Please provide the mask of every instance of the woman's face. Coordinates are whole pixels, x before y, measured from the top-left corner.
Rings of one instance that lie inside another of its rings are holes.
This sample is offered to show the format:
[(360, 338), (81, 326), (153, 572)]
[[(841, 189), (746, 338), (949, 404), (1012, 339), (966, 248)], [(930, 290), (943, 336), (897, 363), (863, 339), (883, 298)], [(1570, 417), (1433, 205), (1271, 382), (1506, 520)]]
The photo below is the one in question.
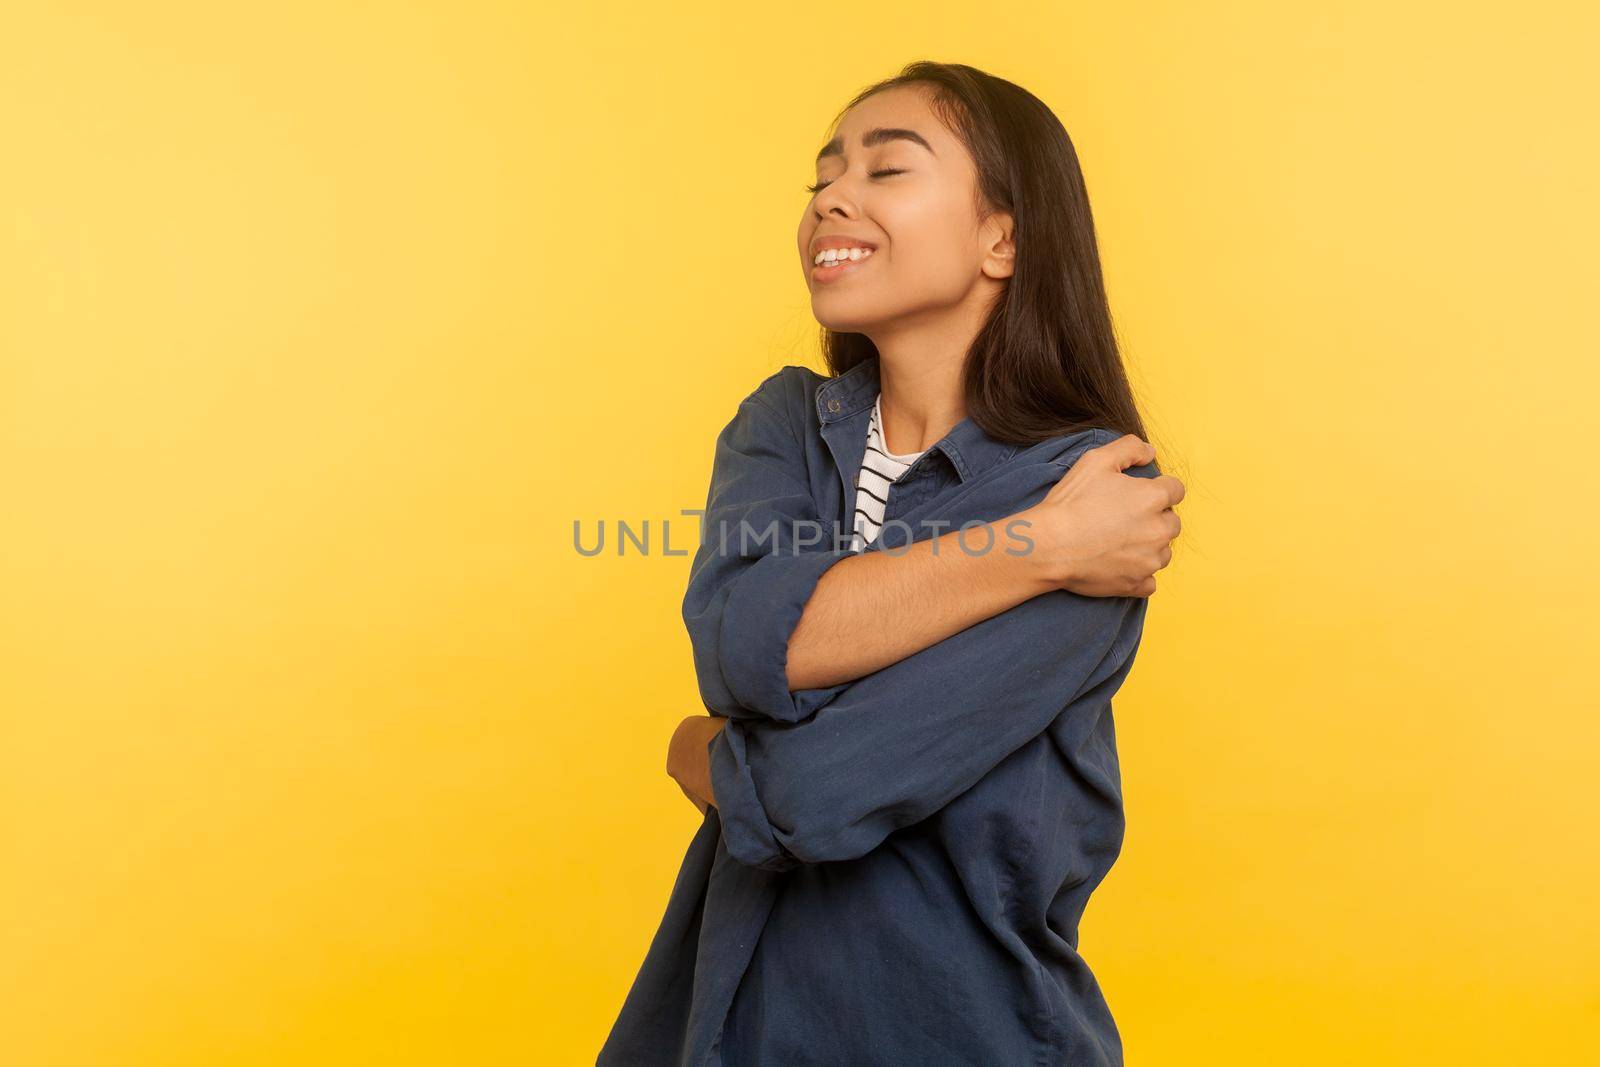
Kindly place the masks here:
[[(938, 119), (920, 88), (905, 85), (874, 94), (849, 111), (815, 164), (819, 186), (800, 219), (796, 242), (818, 323), (837, 332), (871, 333), (893, 323), (932, 316), (971, 300), (983, 279), (1010, 276), (1010, 257), (996, 254), (998, 237), (1009, 251), (1009, 217), (1001, 215), (979, 227), (975, 210), (976, 168), (963, 143)], [(873, 249), (861, 259), (842, 259), (833, 267), (814, 265), (819, 250), (837, 246)]]

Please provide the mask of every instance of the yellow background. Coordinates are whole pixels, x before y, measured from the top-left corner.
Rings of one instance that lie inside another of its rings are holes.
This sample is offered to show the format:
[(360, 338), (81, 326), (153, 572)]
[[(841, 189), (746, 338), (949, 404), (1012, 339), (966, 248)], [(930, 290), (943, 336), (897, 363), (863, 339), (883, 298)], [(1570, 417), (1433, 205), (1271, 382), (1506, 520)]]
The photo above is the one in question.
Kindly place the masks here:
[[(7, 1065), (591, 1064), (655, 930), (698, 814), (663, 772), (670, 729), (699, 708), (679, 606), (688, 560), (659, 553), (661, 521), (702, 505), (715, 434), (762, 377), (817, 350), (792, 237), (827, 121), (856, 88), (920, 57), (970, 63), (1028, 86), (1063, 117), (1086, 167), (1118, 326), (1166, 465), (1189, 483), (1180, 550), (1155, 599), (1138, 665), (1116, 706), (1130, 824), (1124, 855), (1089, 907), (1082, 939), (1136, 1064), (1579, 1063), (1600, 1058), (1595, 535), (1596, 165), (1592, 6), (1365, 3), (1314, 7), (1263, 3), (735, 5), (15, 3), (0, 20), (0, 1040)], [(579, 557), (571, 526), (651, 520), (653, 555)], [(691, 518), (673, 524), (673, 548), (693, 546)]]

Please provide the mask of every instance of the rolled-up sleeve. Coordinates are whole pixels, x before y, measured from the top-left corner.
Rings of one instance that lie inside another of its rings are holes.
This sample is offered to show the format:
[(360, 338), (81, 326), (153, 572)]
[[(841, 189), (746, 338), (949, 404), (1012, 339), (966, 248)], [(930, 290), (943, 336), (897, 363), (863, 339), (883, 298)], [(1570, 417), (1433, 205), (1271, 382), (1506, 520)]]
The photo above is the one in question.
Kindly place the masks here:
[[(836, 690), (804, 722), (730, 721), (707, 746), (712, 785), (728, 853), (747, 865), (782, 871), (798, 864), (853, 859), (871, 850), (892, 832), (937, 812), (1063, 715), (1086, 713), (1109, 699), (1129, 672), (1140, 641), (1148, 601), (1142, 598), (1092, 598), (1058, 589), (1035, 597)], [(1008, 471), (996, 491), (1025, 494), (1018, 507), (1037, 501), (1069, 464), (1046, 462)], [(1129, 470), (1135, 476), (1155, 476), (1155, 466)]]
[(708, 711), (733, 719), (767, 718), (781, 722), (800, 721), (843, 689), (844, 685), (792, 693), (787, 678), (788, 642), (823, 572), (857, 551), (836, 544), (837, 524), (820, 520), (807, 479), (804, 454), (789, 419), (782, 414), (782, 371), (768, 378), (744, 401), (716, 439), (712, 476), (702, 519), (702, 539), (693, 559), (681, 611), (691, 644), (699, 691)]

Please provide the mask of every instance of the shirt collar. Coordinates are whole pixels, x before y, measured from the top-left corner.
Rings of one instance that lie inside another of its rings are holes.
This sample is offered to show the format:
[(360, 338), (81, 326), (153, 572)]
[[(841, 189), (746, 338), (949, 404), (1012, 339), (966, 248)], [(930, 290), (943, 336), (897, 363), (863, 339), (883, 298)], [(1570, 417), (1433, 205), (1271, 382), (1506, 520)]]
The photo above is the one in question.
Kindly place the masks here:
[[(818, 416), (824, 426), (870, 411), (880, 393), (879, 356), (868, 357), (842, 374), (827, 380), (817, 389), (815, 400)], [(1017, 452), (1017, 446), (1002, 442), (990, 436), (968, 416), (963, 418), (939, 441), (929, 448), (945, 453), (963, 483), (980, 474)]]

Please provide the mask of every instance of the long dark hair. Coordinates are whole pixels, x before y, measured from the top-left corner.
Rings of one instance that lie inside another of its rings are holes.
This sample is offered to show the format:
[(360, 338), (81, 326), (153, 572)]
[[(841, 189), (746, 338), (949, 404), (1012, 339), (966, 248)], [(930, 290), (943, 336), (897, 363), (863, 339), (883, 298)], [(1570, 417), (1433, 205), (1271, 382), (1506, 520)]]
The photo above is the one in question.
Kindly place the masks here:
[[(876, 92), (907, 85), (928, 85), (934, 110), (967, 147), (976, 164), (979, 219), (1001, 210), (1013, 214), (1016, 260), (1005, 291), (971, 345), (965, 367), (966, 414), (993, 438), (1023, 446), (1097, 425), (1148, 439), (1129, 384), (1111, 321), (1087, 191), (1073, 143), (1061, 122), (1044, 103), (1020, 86), (967, 65), (916, 60), (890, 78), (863, 89), (834, 119), (835, 126), (851, 108)], [(822, 349), (830, 374), (839, 375), (878, 352), (867, 335), (823, 328)]]

